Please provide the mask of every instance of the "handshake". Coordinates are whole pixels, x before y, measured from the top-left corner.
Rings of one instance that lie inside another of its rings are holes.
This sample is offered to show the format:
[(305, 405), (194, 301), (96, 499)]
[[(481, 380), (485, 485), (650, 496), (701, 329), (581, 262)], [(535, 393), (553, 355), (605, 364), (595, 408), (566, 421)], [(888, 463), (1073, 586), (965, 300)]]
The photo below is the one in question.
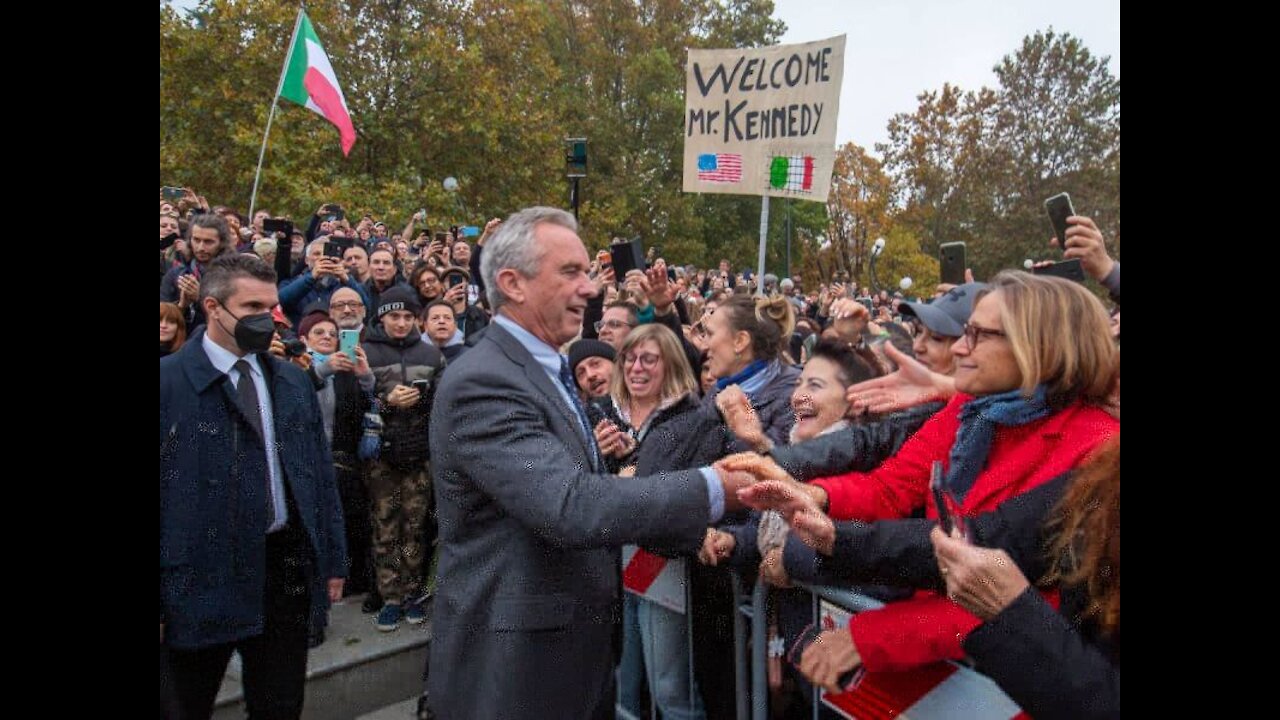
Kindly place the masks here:
[(721, 481), (725, 497), (725, 511), (730, 512), (756, 506), (746, 500), (752, 496), (750, 488), (760, 481), (781, 480), (796, 482), (770, 458), (751, 452), (744, 452), (728, 456), (714, 463), (712, 467)]
[[(748, 452), (728, 456), (713, 464), (725, 490), (725, 511), (730, 512), (748, 507), (759, 511), (776, 510), (804, 542), (822, 553), (830, 555), (833, 549), (835, 534), (834, 524), (824, 511), (827, 500), (826, 493), (822, 488), (799, 482), (792, 477), (771, 458)], [(722, 541), (712, 554), (723, 555), (724, 546)], [(712, 546), (716, 546), (716, 538), (711, 538)]]

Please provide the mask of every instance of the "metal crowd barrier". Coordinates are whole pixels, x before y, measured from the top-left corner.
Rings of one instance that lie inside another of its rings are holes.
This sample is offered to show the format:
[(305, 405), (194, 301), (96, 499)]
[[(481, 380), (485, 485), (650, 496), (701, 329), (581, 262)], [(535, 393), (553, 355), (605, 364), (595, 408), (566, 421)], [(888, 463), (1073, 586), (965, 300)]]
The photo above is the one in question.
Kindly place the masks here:
[[(748, 604), (741, 576), (731, 571), (734, 609), (734, 644), (737, 687), (737, 720), (767, 720), (768, 710), (766, 617), (764, 611), (767, 586), (761, 579), (756, 579)], [(1017, 717), (1021, 711), (989, 678), (961, 664), (951, 663), (953, 670), (943, 669), (944, 681), (911, 705), (910, 720), (942, 720), (959, 717), (981, 720)], [(883, 607), (883, 602), (848, 589), (807, 585), (796, 581), (795, 586), (811, 593), (814, 623), (821, 622), (821, 601), (825, 600), (852, 613)], [(816, 687), (813, 696), (812, 717), (817, 720), (824, 702), (822, 689)], [(746, 618), (751, 622), (751, 644), (748, 662)], [(742, 692), (747, 686), (748, 663), (750, 667), (750, 693)], [(844, 711), (828, 706), (836, 713), (847, 715)]]

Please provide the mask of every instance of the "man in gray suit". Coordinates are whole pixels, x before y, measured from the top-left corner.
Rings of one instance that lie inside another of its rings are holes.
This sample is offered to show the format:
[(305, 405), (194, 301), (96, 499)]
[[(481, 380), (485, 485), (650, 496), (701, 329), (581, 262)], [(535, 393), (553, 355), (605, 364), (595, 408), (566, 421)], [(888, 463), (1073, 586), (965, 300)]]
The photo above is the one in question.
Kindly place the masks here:
[(464, 362), (443, 375), (432, 412), (431, 453), (435, 470), (440, 549), (428, 686), (433, 710), (440, 718), (557, 718), (580, 719), (612, 718), (614, 710), (614, 630), (620, 611), (620, 547), (628, 543), (690, 551), (699, 549), (709, 524), (739, 505), (735, 491), (750, 480), (704, 468), (633, 479), (606, 475), (560, 346), (580, 332), (587, 301), (597, 292), (587, 273), (589, 260), (570, 213), (539, 206), (513, 214), (484, 248), (481, 271), (495, 320)]

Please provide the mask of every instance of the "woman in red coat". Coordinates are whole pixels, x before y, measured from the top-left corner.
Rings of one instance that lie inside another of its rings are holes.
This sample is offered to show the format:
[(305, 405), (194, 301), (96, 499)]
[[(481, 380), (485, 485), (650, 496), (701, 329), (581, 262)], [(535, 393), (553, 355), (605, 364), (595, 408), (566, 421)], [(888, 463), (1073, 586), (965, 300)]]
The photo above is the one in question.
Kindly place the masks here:
[[(985, 293), (979, 295), (963, 337), (955, 342), (957, 395), (893, 456), (871, 473), (852, 473), (813, 481), (810, 491), (834, 519), (870, 521), (906, 517), (923, 506), (928, 518), (938, 517), (928, 486), (933, 461), (943, 462), (944, 483), (958, 501), (960, 515), (970, 516), (994, 509), (999, 504), (1075, 467), (1119, 429), (1119, 423), (1102, 408), (1114, 383), (1118, 362), (1106, 312), (1096, 297), (1074, 282), (1008, 270), (996, 276)], [(822, 665), (848, 670), (860, 666), (868, 671), (905, 670), (937, 661), (963, 658), (962, 641), (981, 621), (945, 597), (921, 591), (912, 598), (853, 616), (848, 631), (828, 631), (809, 651), (822, 655)]]

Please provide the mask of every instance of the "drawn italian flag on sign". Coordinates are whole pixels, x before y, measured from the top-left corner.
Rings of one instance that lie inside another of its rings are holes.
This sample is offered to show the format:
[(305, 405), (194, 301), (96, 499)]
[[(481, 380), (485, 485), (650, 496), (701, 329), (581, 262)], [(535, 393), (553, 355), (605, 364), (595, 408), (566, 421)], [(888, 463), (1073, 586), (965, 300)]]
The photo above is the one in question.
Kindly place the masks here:
[(347, 105), (329, 60), (308, 17), (303, 11), (290, 53), (281, 89), (280, 96), (303, 106), (322, 116), (338, 128), (344, 157), (348, 154), (356, 139), (356, 135)]
[(774, 189), (804, 192), (812, 192), (815, 161), (813, 156), (797, 155), (788, 156), (774, 156), (770, 165), (770, 184)]

